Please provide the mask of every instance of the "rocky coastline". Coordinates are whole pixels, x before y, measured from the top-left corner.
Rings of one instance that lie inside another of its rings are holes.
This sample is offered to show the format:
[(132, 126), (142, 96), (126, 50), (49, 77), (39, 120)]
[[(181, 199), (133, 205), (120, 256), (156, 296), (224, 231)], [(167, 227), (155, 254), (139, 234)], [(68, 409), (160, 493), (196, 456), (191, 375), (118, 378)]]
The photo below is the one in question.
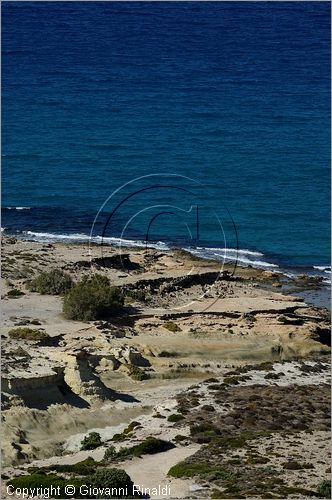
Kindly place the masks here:
[[(7, 498), (6, 483), (10, 478), (38, 471), (54, 472), (61, 465), (70, 467), (91, 457), (95, 469), (119, 466), (136, 482), (152, 489), (157, 486), (170, 488), (165, 498), (289, 498), (323, 497), (329, 479), (330, 405), (330, 315), (329, 310), (305, 303), (303, 292), (320, 289), (321, 280), (307, 276), (289, 278), (282, 273), (238, 266), (235, 271), (230, 264), (220, 268), (220, 263), (199, 259), (181, 250), (162, 252), (151, 249), (104, 247), (69, 244), (46, 244), (3, 237), (2, 282), (3, 316), (2, 340), (3, 498)], [(120, 312), (91, 320), (69, 320), (63, 314), (63, 295), (35, 292), (28, 287), (31, 280), (54, 269), (67, 273), (74, 284), (97, 274), (107, 277), (112, 286), (122, 290), (124, 304)], [(171, 444), (164, 451), (138, 454), (134, 448), (153, 437)], [(93, 431), (101, 437), (99, 445), (89, 451), (81, 450), (81, 441)], [(114, 454), (104, 461), (109, 448)]]

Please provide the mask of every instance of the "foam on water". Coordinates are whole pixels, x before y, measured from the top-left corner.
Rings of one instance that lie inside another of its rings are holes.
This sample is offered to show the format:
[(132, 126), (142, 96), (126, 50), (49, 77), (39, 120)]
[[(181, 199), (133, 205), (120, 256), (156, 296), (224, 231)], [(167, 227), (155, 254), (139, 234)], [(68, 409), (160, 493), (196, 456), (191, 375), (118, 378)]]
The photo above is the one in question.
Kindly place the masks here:
[(29, 210), (32, 208), (30, 207), (18, 206), (16, 207), (5, 207), (5, 209), (10, 210)]
[[(160, 241), (147, 243), (141, 240), (125, 239), (110, 237), (103, 237), (99, 236), (91, 237), (86, 234), (60, 234), (29, 231), (23, 231), (21, 237), (25, 239), (31, 239), (37, 241), (52, 243), (53, 242), (91, 242), (99, 244), (107, 244), (116, 246), (146, 248), (147, 247), (154, 248), (163, 251), (169, 251), (174, 245), (164, 243)], [(263, 253), (244, 249), (220, 248), (197, 247), (197, 248), (183, 246), (183, 249), (195, 255), (204, 259), (212, 259), (217, 261), (230, 262), (236, 262), (243, 264), (250, 265), (254, 267), (271, 269), (278, 268), (278, 265), (261, 259), (259, 260), (255, 259), (256, 256), (264, 257)]]

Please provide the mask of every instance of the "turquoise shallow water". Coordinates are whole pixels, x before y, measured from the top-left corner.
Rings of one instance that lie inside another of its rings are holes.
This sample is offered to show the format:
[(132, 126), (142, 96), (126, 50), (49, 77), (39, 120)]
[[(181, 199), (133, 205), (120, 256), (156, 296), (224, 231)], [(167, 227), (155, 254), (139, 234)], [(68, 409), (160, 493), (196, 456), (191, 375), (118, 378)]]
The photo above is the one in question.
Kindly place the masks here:
[[(194, 247), (198, 253), (217, 257), (223, 254), (224, 237), (215, 217), (222, 221), (227, 247), (241, 250), (237, 257), (243, 261), (329, 274), (329, 248), (330, 26), (330, 4), (321, 2), (106, 3), (102, 2), (38, 3), (4, 2), (2, 7), (3, 69), (3, 208), (2, 224), (7, 232), (40, 239), (55, 238), (84, 239), (89, 233), (97, 210), (114, 190), (136, 177), (157, 172), (187, 176), (203, 184), (172, 178), (153, 178), (152, 186), (162, 186), (130, 198), (106, 225), (107, 219), (118, 202), (149, 185), (149, 179), (128, 186), (106, 205), (94, 229), (94, 235), (144, 241), (149, 223), (156, 215), (148, 237), (162, 247), (173, 244)], [(12, 207), (26, 207), (30, 210), (17, 210)]]

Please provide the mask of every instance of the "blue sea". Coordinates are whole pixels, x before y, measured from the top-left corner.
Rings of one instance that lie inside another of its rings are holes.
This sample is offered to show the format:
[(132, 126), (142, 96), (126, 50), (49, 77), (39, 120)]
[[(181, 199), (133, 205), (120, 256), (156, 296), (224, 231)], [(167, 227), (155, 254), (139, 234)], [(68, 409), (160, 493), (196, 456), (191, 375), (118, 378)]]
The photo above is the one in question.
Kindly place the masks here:
[(45, 241), (85, 241), (91, 236), (96, 241), (137, 244), (147, 241), (158, 248), (181, 246), (203, 256), (222, 258), (227, 247), (227, 256), (242, 263), (299, 272), (330, 274), (330, 26), (330, 2), (8, 2), (2, 2), (2, 226), (6, 234)]

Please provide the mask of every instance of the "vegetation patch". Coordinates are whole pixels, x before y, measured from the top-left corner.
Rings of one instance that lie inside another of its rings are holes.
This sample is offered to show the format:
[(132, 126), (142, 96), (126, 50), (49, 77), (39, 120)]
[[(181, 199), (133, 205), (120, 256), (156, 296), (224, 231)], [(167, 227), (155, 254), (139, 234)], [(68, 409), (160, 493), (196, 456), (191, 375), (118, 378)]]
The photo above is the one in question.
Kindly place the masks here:
[[(133, 486), (133, 482), (128, 474), (124, 470), (120, 469), (112, 468), (106, 469), (100, 469), (95, 472), (92, 476), (88, 476), (87, 481), (92, 487), (104, 489), (105, 488), (109, 488), (118, 494), (111, 495), (115, 498), (133, 498), (137, 497), (137, 494), (134, 494)], [(97, 498), (103, 498), (102, 496)]]
[(141, 302), (145, 303), (147, 299), (146, 292), (142, 290), (126, 290), (125, 293), (125, 297), (126, 301), (130, 302), (133, 301)]
[(18, 289), (15, 288), (9, 291), (8, 290), (7, 296), (10, 298), (17, 298), (22, 296), (26, 294), (22, 291)]
[[(67, 495), (65, 491), (66, 485), (73, 485), (79, 493), (79, 488), (83, 482), (77, 478), (66, 479), (60, 476), (54, 474), (50, 474), (34, 473), (36, 474), (18, 476), (11, 479), (7, 482), (8, 487), (10, 484), (13, 489), (20, 488), (27, 488), (30, 490), (34, 488), (48, 488), (53, 487), (54, 494), (52, 498), (72, 498), (72, 495)], [(59, 488), (59, 494), (58, 496), (56, 488), (60, 487)], [(76, 499), (81, 497), (76, 495)]]
[(72, 288), (73, 284), (72, 278), (69, 274), (62, 271), (58, 269), (55, 269), (48, 272), (44, 272), (32, 280), (27, 285), (29, 290), (43, 294), (56, 295), (62, 295)]
[(247, 463), (250, 464), (266, 464), (271, 461), (270, 460), (268, 457), (266, 457), (259, 455), (252, 455), (247, 459)]
[(189, 463), (184, 461), (174, 466), (169, 470), (168, 475), (177, 478), (190, 478), (198, 475), (202, 479), (211, 479), (212, 477), (215, 479), (223, 479), (221, 480), (229, 479), (233, 476), (231, 473), (223, 468), (218, 466), (214, 466), (209, 463)]
[(10, 330), (9, 330), (8, 334), (10, 338), (17, 339), (33, 341), (38, 341), (47, 339), (49, 336), (46, 332), (40, 329), (37, 330), (26, 327), (17, 327), (19, 328), (14, 328)]
[(117, 453), (115, 447), (112, 445), (106, 449), (103, 459), (107, 462), (112, 462), (116, 457)]
[(73, 286), (64, 297), (63, 306), (63, 312), (65, 317), (72, 320), (89, 321), (103, 319), (120, 312), (124, 303), (124, 298), (119, 288), (111, 287), (107, 277), (97, 274), (90, 278), (85, 278), (80, 282)]
[(317, 492), (320, 497), (327, 498), (331, 499), (331, 481), (327, 480), (325, 480), (318, 486), (317, 491)]
[(239, 377), (237, 376), (225, 376), (223, 380), (223, 383), (227, 385), (238, 385), (239, 383)]
[(167, 420), (170, 422), (177, 422), (183, 420), (185, 418), (182, 414), (178, 413), (177, 414), (173, 414), (168, 416)]
[(40, 473), (44, 474), (47, 472), (53, 472), (55, 471), (59, 473), (71, 473), (80, 476), (84, 476), (93, 474), (96, 471), (98, 464), (92, 457), (88, 457), (88, 458), (82, 461), (78, 462), (74, 464), (55, 464), (47, 466), (41, 468), (33, 467), (27, 468), (30, 473), (40, 474)]
[(136, 421), (132, 421), (122, 432), (123, 433), (118, 433), (113, 436), (112, 441), (116, 442), (120, 442), (125, 440), (129, 438), (137, 427), (141, 427), (141, 425), (140, 423)]
[(137, 445), (131, 447), (125, 448), (121, 448), (117, 453), (116, 458), (123, 459), (132, 456), (140, 456), (146, 454), (154, 454), (164, 452), (174, 448), (176, 446), (172, 443), (164, 440), (149, 436), (144, 441)]
[(309, 463), (300, 463), (294, 460), (293, 461), (289, 461), (284, 463), (283, 465), (283, 469), (288, 470), (297, 470), (308, 469), (312, 469), (314, 468), (313, 464)]
[(163, 324), (163, 327), (170, 331), (174, 333), (182, 331), (182, 330), (175, 322), (171, 321), (168, 321)]
[(182, 443), (183, 441), (187, 441), (188, 439), (188, 437), (187, 436), (178, 434), (178, 435), (175, 436), (173, 440), (177, 443)]
[(84, 438), (81, 442), (81, 450), (92, 450), (102, 445), (102, 442), (100, 434), (96, 432), (92, 432), (85, 436)]
[[(72, 489), (70, 495), (66, 494), (66, 486), (71, 485), (75, 487), (75, 498), (87, 498), (87, 488), (93, 488), (105, 491), (107, 496), (101, 496), (102, 494), (97, 492), (91, 497), (89, 493), (89, 498), (137, 498), (140, 496), (133, 490), (133, 482), (128, 474), (123, 469), (109, 468), (100, 468), (90, 475), (80, 478), (72, 477), (68, 479), (54, 474), (36, 473), (30, 475), (18, 476), (8, 481), (7, 486), (11, 485), (11, 489), (20, 488), (36, 489), (37, 488), (48, 488), (53, 487), (53, 494), (52, 498), (73, 498)], [(105, 489), (109, 489), (111, 494), (106, 493)], [(80, 490), (81, 486), (84, 487), (81, 493)], [(55, 488), (59, 488), (57, 491)]]

